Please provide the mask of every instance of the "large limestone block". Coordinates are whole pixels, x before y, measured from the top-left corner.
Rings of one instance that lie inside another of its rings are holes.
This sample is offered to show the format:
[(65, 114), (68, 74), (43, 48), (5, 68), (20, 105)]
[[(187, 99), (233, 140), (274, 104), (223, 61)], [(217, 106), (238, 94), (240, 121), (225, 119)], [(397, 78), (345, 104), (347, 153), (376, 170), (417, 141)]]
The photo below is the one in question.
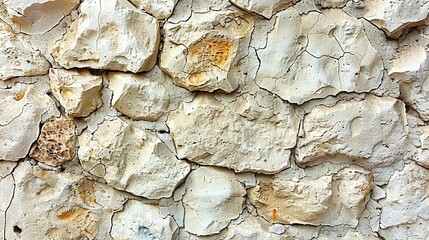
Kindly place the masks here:
[(238, 87), (238, 78), (229, 74), (232, 68), (236, 68), (239, 59), (243, 57), (239, 50), (245, 43), (244, 39), (249, 35), (253, 28), (253, 19), (251, 15), (242, 12), (224, 11), (210, 11), (206, 13), (193, 13), (191, 17), (186, 21), (177, 23), (166, 23), (163, 28), (165, 39), (160, 62), (160, 68), (173, 78), (174, 83), (191, 91), (198, 90), (212, 92), (216, 90), (220, 90), (226, 92), (231, 92)]
[(124, 208), (121, 212), (115, 213), (112, 219), (112, 225), (111, 234), (114, 240), (145, 239), (163, 239), (168, 240), (175, 239), (178, 232), (178, 227), (173, 218), (165, 214), (161, 214), (159, 206), (147, 204), (134, 200), (129, 200), (124, 206)]
[(37, 166), (32, 166), (27, 162), (21, 162), (12, 174), (15, 181), (14, 195), (6, 212), (5, 239), (18, 239), (25, 240), (44, 239), (48, 240), (67, 239), (111, 239), (109, 235), (113, 213), (119, 211), (125, 201), (125, 196), (106, 185), (87, 180), (81, 172), (73, 173), (65, 171), (59, 172), (45, 170)]
[(379, 201), (381, 206), (380, 225), (381, 226), (380, 235), (386, 239), (391, 239), (395, 240), (404, 239), (429, 239), (429, 233), (428, 229), (429, 223), (429, 170), (419, 166), (414, 163), (409, 163), (401, 170), (396, 171), (388, 183), (384, 188), (387, 196)]
[(80, 147), (78, 151), (78, 156), (83, 168), (96, 176), (104, 179), (108, 185), (120, 190), (124, 190), (133, 194), (151, 199), (157, 199), (171, 196), (174, 190), (184, 179), (191, 169), (186, 162), (177, 159), (155, 133), (143, 130), (137, 127), (134, 127), (119, 119), (104, 121), (93, 134), (87, 131), (83, 132), (78, 138)]
[(45, 122), (42, 127), (41, 132), (37, 141), (33, 146), (30, 153), (30, 157), (49, 165), (54, 166), (59, 166), (64, 164), (73, 159), (75, 155), (76, 149), (76, 140), (77, 140), (75, 131), (76, 129), (76, 125), (72, 120), (65, 117), (53, 117)]
[(153, 16), (158, 19), (164, 19), (169, 17), (173, 12), (175, 6), (179, 0), (128, 0), (132, 3), (137, 7), (152, 15)]
[(78, 0), (4, 0), (3, 2), (7, 8), (8, 13), (12, 20), (18, 27), (19, 31), (30, 34), (39, 34), (47, 32), (57, 24), (77, 6), (81, 2)]
[(178, 157), (182, 159), (186, 159), (200, 164), (221, 166), (233, 169), (237, 172), (246, 171), (252, 171), (264, 173), (275, 173), (281, 171), (289, 166), (290, 151), (295, 145), (298, 131), (299, 121), (290, 105), (279, 104), (274, 110), (260, 106), (253, 95), (245, 94), (239, 97), (230, 104), (220, 102), (208, 94), (199, 94), (191, 103), (182, 103), (177, 110), (170, 113), (167, 123), (177, 151)]
[(380, 56), (370, 43), (359, 20), (349, 16), (340, 10), (336, 9), (325, 10), (322, 14), (313, 11), (306, 15), (301, 15), (293, 8), (289, 8), (275, 15), (274, 20), (274, 28), (267, 33), (266, 46), (257, 50), (257, 54), (260, 61), (260, 65), (256, 77), (256, 83), (261, 87), (278, 95), (283, 99), (293, 103), (301, 104), (311, 99), (322, 98), (342, 92), (368, 92), (380, 85), (383, 72), (383, 65)]
[(51, 53), (55, 60), (62, 66), (66, 68), (87, 68), (138, 72), (150, 70), (155, 65), (159, 44), (160, 36), (158, 23), (156, 19), (144, 13), (140, 13), (129, 8), (119, 0), (101, 1), (103, 0), (86, 0), (80, 6), (80, 14), (78, 19), (73, 22), (62, 40), (58, 41)]
[(265, 17), (269, 19), (273, 16), (272, 15), (279, 11), (283, 10), (287, 8), (293, 4), (299, 1), (300, 0), (280, 0), (262, 1), (258, 1), (238, 0), (230, 0), (231, 3), (242, 9), (247, 11), (254, 12)]
[(98, 75), (92, 75), (88, 69), (78, 70), (50, 69), (49, 74), (50, 84), (52, 93), (64, 108), (67, 114), (72, 117), (83, 117), (87, 116), (102, 105), (101, 94), (100, 92), (102, 87), (102, 77)]
[(364, 209), (369, 197), (369, 193), (373, 187), (373, 178), (371, 172), (356, 166), (352, 166), (339, 171), (334, 174), (322, 176), (315, 179), (306, 176), (300, 179), (283, 179), (282, 176), (267, 176), (261, 175), (257, 177), (258, 182), (257, 186), (248, 190), (248, 196), (251, 202), (256, 208), (259, 214), (269, 221), (287, 224), (332, 225), (345, 224), (356, 227), (358, 223), (358, 218)]
[(27, 37), (28, 36), (17, 35), (13, 33), (9, 26), (0, 20), (0, 62), (2, 63), (0, 66), (0, 80), (6, 80), (15, 77), (30, 76), (43, 75), (48, 72), (50, 65), (48, 61), (42, 56), (40, 52), (32, 49)]
[(302, 166), (306, 166), (318, 164), (325, 161), (351, 161), (364, 166), (383, 166), (388, 165), (401, 158), (401, 154), (405, 145), (408, 132), (408, 126), (405, 114), (405, 104), (402, 102), (393, 98), (387, 97), (380, 98), (369, 94), (364, 100), (360, 101), (353, 100), (340, 102), (331, 107), (323, 106), (318, 106), (305, 116), (303, 123), (303, 127), (304, 135), (298, 139), (296, 154), (297, 163)]
[(196, 235), (211, 235), (219, 232), (227, 226), (232, 219), (237, 218), (242, 211), (244, 206), (244, 197), (246, 193), (243, 186), (236, 180), (234, 172), (226, 169), (211, 167), (200, 167), (190, 173), (185, 183), (182, 188), (185, 192), (182, 199), (185, 211), (185, 230)]
[(429, 2), (426, 0), (402, 0), (398, 1), (380, 0), (366, 0), (364, 3), (369, 11), (364, 17), (383, 30), (390, 38), (399, 38), (404, 30), (411, 27), (424, 24), (429, 15)]
[(56, 108), (53, 100), (44, 92), (34, 85), (17, 85), (10, 89), (0, 89), (0, 137), (1, 141), (0, 146), (0, 160), (15, 161), (25, 157), (30, 150), (32, 144), (38, 139), (39, 133), (39, 124), (41, 123), (43, 114), (49, 114), (56, 111)]
[(403, 48), (394, 61), (392, 62), (392, 66), (389, 70), (389, 76), (394, 79), (400, 81), (400, 87), (401, 99), (417, 111), (421, 119), (425, 121), (429, 121), (429, 51), (420, 45), (421, 46), (412, 46)]
[(158, 83), (156, 79), (152, 79), (142, 75), (113, 72), (108, 74), (109, 82), (109, 87), (113, 92), (112, 105), (121, 113), (133, 119), (138, 120), (156, 121), (167, 111), (169, 104), (169, 96), (167, 91), (162, 84)]

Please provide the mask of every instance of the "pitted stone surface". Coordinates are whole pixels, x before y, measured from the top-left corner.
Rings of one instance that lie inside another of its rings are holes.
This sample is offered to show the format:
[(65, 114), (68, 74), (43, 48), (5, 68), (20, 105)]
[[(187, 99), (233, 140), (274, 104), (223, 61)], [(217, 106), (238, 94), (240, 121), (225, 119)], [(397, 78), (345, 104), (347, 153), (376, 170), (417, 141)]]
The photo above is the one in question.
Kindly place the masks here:
[(382, 98), (369, 95), (363, 100), (359, 101), (352, 100), (338, 103), (333, 107), (318, 106), (305, 116), (303, 123), (304, 135), (298, 139), (296, 152), (297, 164), (304, 166), (310, 166), (326, 161), (348, 161), (365, 166), (385, 166), (401, 159), (406, 142), (406, 138), (408, 133), (408, 127), (405, 115), (405, 107), (404, 103), (393, 98)]
[(240, 96), (233, 102), (229, 104), (224, 104), (207, 94), (200, 94), (192, 102), (181, 104), (177, 110), (169, 114), (167, 124), (173, 137), (178, 156), (201, 164), (222, 166), (233, 169), (237, 172), (246, 171), (252, 171), (264, 173), (275, 173), (281, 171), (289, 166), (290, 151), (295, 145), (299, 121), (290, 105), (280, 103), (272, 110), (259, 106), (257, 100), (250, 94)]

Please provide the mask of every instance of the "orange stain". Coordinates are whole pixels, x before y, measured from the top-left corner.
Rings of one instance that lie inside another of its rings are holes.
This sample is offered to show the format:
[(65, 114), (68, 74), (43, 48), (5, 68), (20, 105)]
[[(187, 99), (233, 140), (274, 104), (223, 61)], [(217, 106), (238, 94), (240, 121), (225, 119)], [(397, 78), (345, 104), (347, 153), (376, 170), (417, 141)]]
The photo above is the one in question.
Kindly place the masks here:
[(18, 92), (13, 98), (15, 101), (19, 101), (24, 98), (25, 94), (25, 91), (22, 90)]
[(221, 40), (211, 39), (204, 39), (191, 47), (190, 51), (192, 56), (197, 58), (197, 62), (207, 62), (205, 65), (206, 68), (210, 67), (213, 64), (219, 67), (223, 67), (226, 63), (230, 57), (232, 50), (232, 43)]
[(272, 221), (275, 222), (277, 221), (277, 209), (273, 209), (272, 212)]

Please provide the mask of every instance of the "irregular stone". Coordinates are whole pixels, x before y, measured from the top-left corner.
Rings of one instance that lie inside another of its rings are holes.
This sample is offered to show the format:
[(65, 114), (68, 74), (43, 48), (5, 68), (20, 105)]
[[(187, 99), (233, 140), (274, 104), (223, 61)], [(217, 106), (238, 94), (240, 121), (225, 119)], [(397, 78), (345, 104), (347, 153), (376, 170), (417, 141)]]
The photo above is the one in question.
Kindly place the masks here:
[(166, 23), (163, 28), (165, 38), (164, 45), (161, 56), (160, 65), (163, 71), (172, 77), (174, 83), (191, 91), (198, 90), (212, 92), (218, 90), (226, 92), (233, 92), (238, 86), (238, 78), (229, 74), (232, 69), (237, 67), (239, 59), (243, 57), (239, 49), (245, 44), (245, 40), (249, 35), (253, 28), (253, 19), (251, 15), (239, 12), (229, 11), (210, 11), (206, 13), (193, 13), (191, 17), (186, 21), (177, 23)]
[(75, 155), (76, 149), (76, 133), (75, 135), (76, 126), (73, 120), (63, 117), (59, 118), (53, 117), (45, 122), (42, 127), (40, 135), (37, 141), (33, 146), (30, 153), (30, 157), (49, 165), (54, 166), (59, 166), (64, 164), (73, 159)]
[(81, 2), (77, 0), (5, 0), (2, 2), (6, 5), (9, 15), (14, 23), (18, 26), (20, 31), (29, 34), (39, 34), (47, 32), (57, 24), (77, 6)]
[(403, 48), (397, 59), (393, 60), (392, 66), (389, 70), (389, 76), (396, 80), (400, 80), (400, 96), (403, 101), (417, 111), (421, 119), (425, 121), (429, 121), (429, 100), (428, 102), (429, 94), (429, 50), (425, 50), (423, 46), (414, 46)]
[(387, 97), (380, 98), (369, 94), (364, 100), (360, 101), (353, 100), (347, 101), (342, 101), (331, 107), (321, 106), (315, 107), (309, 114), (305, 115), (303, 123), (303, 136), (298, 139), (296, 154), (297, 163), (302, 166), (308, 166), (317, 164), (327, 161), (351, 161), (363, 166), (371, 167), (388, 165), (402, 158), (402, 155), (407, 138), (408, 130), (407, 120), (405, 114), (405, 107), (404, 103), (393, 98)]
[(137, 7), (145, 11), (153, 16), (158, 19), (164, 19), (169, 17), (173, 12), (175, 6), (178, 1), (179, 0), (128, 0), (132, 3)]
[(6, 214), (5, 239), (20, 239), (24, 240), (41, 239), (110, 239), (109, 232), (113, 213), (120, 210), (125, 200), (125, 195), (105, 185), (87, 180), (81, 173), (57, 172), (45, 170), (37, 166), (32, 166), (27, 162), (21, 162), (13, 173), (15, 184), (14, 196)]
[(246, 11), (248, 11), (256, 13), (269, 19), (273, 16), (272, 15), (291, 6), (300, 0), (280, 0), (262, 1), (258, 1), (238, 0), (230, 0), (231, 3), (240, 8)]
[(56, 111), (55, 104), (51, 98), (44, 92), (39, 90), (36, 85), (29, 85), (24, 84), (20, 85), (17, 85), (10, 89), (0, 89), (0, 137), (1, 141), (0, 146), (0, 160), (15, 161), (25, 157), (30, 150), (31, 146), (37, 139), (39, 135), (39, 125), (42, 120), (42, 115), (47, 114), (53, 111)]
[(303, 177), (297, 181), (284, 179), (280, 176), (275, 175), (274, 177), (261, 175), (257, 177), (258, 181), (258, 185), (254, 188), (248, 189), (248, 196), (251, 203), (256, 207), (259, 214), (269, 221), (275, 223), (291, 224), (328, 225), (332, 225), (346, 224), (353, 227), (357, 226), (359, 217), (364, 209), (369, 197), (369, 193), (374, 185), (371, 172), (356, 166), (352, 166), (344, 169), (334, 174), (328, 175), (315, 179), (308, 177)]
[(182, 159), (186, 159), (200, 164), (221, 166), (231, 168), (237, 172), (246, 171), (252, 171), (264, 173), (275, 173), (281, 171), (289, 166), (290, 151), (295, 145), (298, 131), (299, 121), (291, 106), (281, 103), (272, 109), (259, 106), (254, 96), (245, 93), (230, 104), (223, 104), (208, 94), (199, 94), (191, 103), (182, 103), (176, 111), (170, 112), (167, 123), (176, 148), (178, 157)]
[(102, 77), (100, 76), (91, 74), (89, 70), (84, 69), (80, 70), (50, 69), (49, 74), (51, 90), (54, 96), (64, 108), (67, 114), (72, 117), (83, 117), (87, 116), (102, 105), (101, 94), (100, 92), (102, 87)]
[(148, 71), (153, 67), (156, 61), (160, 38), (159, 27), (156, 19), (144, 13), (140, 13), (129, 8), (119, 0), (104, 1), (100, 0), (86, 0), (80, 6), (80, 17), (72, 23), (69, 30), (65, 35), (62, 40), (58, 41), (56, 45), (52, 50), (51, 54), (60, 65), (66, 68), (87, 68), (136, 72)]
[(234, 172), (229, 170), (213, 167), (200, 167), (190, 173), (183, 186), (185, 193), (182, 200), (185, 210), (185, 230), (196, 235), (209, 235), (218, 233), (227, 226), (232, 219), (237, 218), (242, 211), (244, 206), (244, 197), (246, 193), (243, 187), (235, 178)]
[(399, 1), (379, 0), (366, 0), (365, 3), (366, 7), (369, 11), (364, 17), (381, 29), (391, 38), (399, 38), (405, 29), (424, 24), (429, 15), (429, 2), (426, 0), (403, 0)]
[(15, 77), (30, 76), (43, 75), (48, 72), (50, 65), (48, 61), (40, 54), (40, 52), (32, 49), (27, 36), (19, 35), (14, 34), (10, 28), (10, 27), (0, 20), (0, 62), (2, 63), (0, 67), (0, 80), (7, 80)]
[(294, 239), (287, 235), (279, 235), (270, 232), (272, 225), (260, 217), (249, 216), (242, 222), (238, 224), (230, 224), (227, 229), (226, 237), (222, 239), (242, 240), (249, 239), (262, 239), (283, 240), (289, 240)]
[(88, 171), (92, 174), (105, 180), (107, 184), (117, 189), (126, 191), (136, 195), (151, 199), (157, 199), (171, 196), (174, 190), (184, 179), (190, 171), (190, 167), (186, 162), (178, 160), (176, 158), (159, 138), (156, 134), (130, 125), (119, 119), (116, 119), (108, 121), (104, 121), (93, 134), (85, 130), (78, 138), (80, 147), (78, 151), (79, 159), (84, 170)]
[(142, 75), (113, 72), (108, 74), (109, 82), (109, 87), (113, 92), (112, 105), (121, 113), (133, 119), (138, 120), (156, 121), (167, 111), (169, 104), (169, 97), (167, 92), (163, 85), (154, 80)]
[(0, 187), (1, 191), (0, 198), (0, 226), (2, 226), (0, 229), (0, 236), (3, 237), (5, 236), (4, 229), (5, 224), (6, 226), (6, 214), (8, 210), (10, 202), (11, 202), (14, 196), (15, 187), (15, 183), (13, 177), (11, 173), (16, 168), (17, 162), (0, 161)]
[(274, 29), (267, 33), (267, 41), (265, 47), (257, 50), (260, 66), (257, 73), (255, 81), (261, 87), (276, 94), (283, 99), (293, 103), (301, 104), (311, 99), (322, 98), (342, 92), (368, 92), (377, 88), (381, 81), (383, 73), (383, 65), (380, 56), (370, 43), (359, 20), (349, 16), (339, 9), (332, 9), (324, 10), (322, 14), (311, 12), (306, 15), (301, 15), (293, 8), (289, 8), (275, 15), (273, 21), (275, 22)]
[[(403, 224), (409, 224), (413, 225), (428, 237), (427, 227), (429, 222), (429, 197), (428, 193), (429, 185), (429, 170), (419, 166), (412, 162), (405, 165), (403, 169), (395, 172), (386, 186), (383, 188), (386, 192), (386, 198), (379, 200), (381, 207), (380, 225), (382, 229), (386, 229)], [(418, 224), (422, 219), (423, 225)], [(427, 238), (418, 238), (422, 240)]]
[(162, 215), (158, 206), (143, 203), (136, 200), (128, 200), (121, 212), (115, 213), (112, 219), (112, 228), (111, 230), (113, 239), (117, 240), (140, 239), (164, 239), (168, 240), (175, 239), (178, 232), (178, 227), (171, 216)]

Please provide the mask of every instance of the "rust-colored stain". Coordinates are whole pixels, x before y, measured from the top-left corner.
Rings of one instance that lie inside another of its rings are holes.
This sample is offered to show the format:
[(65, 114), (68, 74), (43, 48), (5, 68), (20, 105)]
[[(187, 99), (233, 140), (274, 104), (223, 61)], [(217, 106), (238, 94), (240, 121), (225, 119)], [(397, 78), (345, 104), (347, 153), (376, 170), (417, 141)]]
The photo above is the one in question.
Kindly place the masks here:
[(277, 221), (277, 209), (272, 209), (272, 221), (275, 222)]
[(83, 213), (84, 213), (85, 209), (80, 207), (73, 209), (71, 209), (66, 211), (61, 213), (62, 214), (57, 215), (58, 218), (64, 221), (68, 221), (76, 218)]
[(25, 94), (25, 91), (22, 90), (18, 92), (13, 98), (15, 101), (19, 101), (24, 98)]
[(84, 181), (83, 183), (76, 188), (76, 192), (80, 199), (81, 198), (83, 202), (89, 203), (95, 203), (95, 198), (93, 194), (94, 190), (94, 184), (90, 181)]
[(199, 63), (204, 61), (208, 63), (205, 67), (209, 67), (212, 63), (218, 67), (222, 67), (225, 65), (231, 54), (232, 48), (232, 43), (223, 40), (215, 39), (204, 39), (196, 44), (190, 48), (191, 56), (197, 57)]

